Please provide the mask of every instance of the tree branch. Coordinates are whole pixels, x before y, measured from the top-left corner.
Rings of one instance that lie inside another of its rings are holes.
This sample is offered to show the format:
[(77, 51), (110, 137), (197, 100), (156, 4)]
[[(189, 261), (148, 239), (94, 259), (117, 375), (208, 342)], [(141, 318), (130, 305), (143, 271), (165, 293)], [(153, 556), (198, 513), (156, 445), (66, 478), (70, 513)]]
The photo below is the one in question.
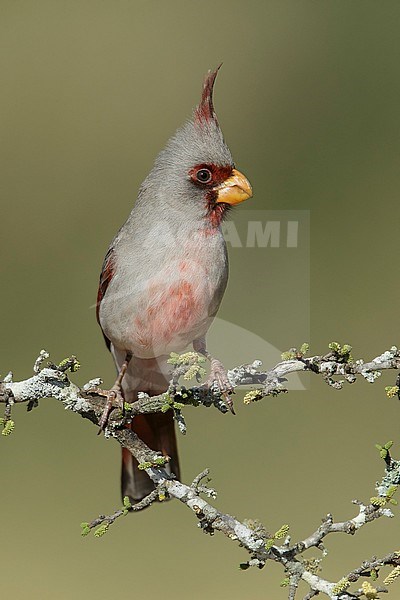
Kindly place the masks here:
[[(139, 414), (172, 410), (182, 432), (186, 429), (181, 411), (184, 404), (214, 406), (223, 412), (228, 410), (219, 389), (206, 389), (200, 385), (187, 388), (178, 382), (190, 372), (196, 378), (199, 373), (199, 359), (194, 352), (170, 360), (175, 365), (168, 391), (153, 398), (143, 394), (123, 412), (117, 407), (112, 411), (104, 433), (113, 438), (123, 447), (130, 451), (155, 484), (155, 490), (134, 507), (125, 498), (123, 507), (108, 516), (102, 515), (88, 523), (82, 523), (83, 536), (96, 527), (95, 533), (98, 537), (104, 534), (115, 520), (131, 511), (141, 510), (156, 500), (168, 496), (178, 499), (194, 513), (202, 530), (211, 535), (218, 530), (245, 549), (250, 556), (248, 561), (240, 566), (244, 569), (255, 566), (262, 568), (268, 560), (280, 563), (287, 573), (288, 599), (295, 600), (301, 579), (309, 584), (310, 590), (304, 599), (310, 599), (321, 592), (333, 600), (348, 600), (361, 597), (372, 599), (388, 589), (381, 586), (375, 588), (366, 580), (358, 590), (350, 592), (348, 588), (362, 577), (376, 579), (382, 567), (389, 565), (395, 567), (383, 583), (389, 584), (400, 575), (400, 552), (394, 552), (381, 558), (374, 557), (355, 568), (338, 582), (330, 582), (317, 575), (320, 559), (306, 559), (301, 556), (309, 548), (318, 548), (325, 555), (323, 541), (331, 533), (343, 533), (353, 535), (363, 526), (381, 517), (394, 517), (388, 505), (396, 503), (393, 496), (400, 481), (400, 462), (393, 459), (390, 454), (391, 442), (378, 448), (385, 465), (385, 475), (376, 487), (377, 494), (366, 503), (353, 501), (358, 507), (358, 514), (344, 522), (335, 522), (332, 515), (328, 514), (317, 529), (305, 539), (292, 544), (286, 524), (271, 535), (260, 522), (248, 520), (242, 521), (217, 509), (201, 496), (216, 499), (216, 492), (203, 483), (208, 474), (208, 468), (199, 474), (190, 485), (177, 481), (163, 466), (168, 459), (150, 448), (126, 425)], [(297, 371), (309, 371), (321, 375), (330, 386), (340, 390), (345, 381), (352, 383), (360, 376), (373, 383), (384, 369), (400, 369), (400, 354), (395, 347), (367, 362), (352, 360), (350, 347), (332, 343), (328, 354), (306, 358), (306, 348), (292, 349), (284, 356), (284, 360), (268, 371), (260, 372), (261, 361), (255, 361), (249, 365), (241, 365), (229, 371), (228, 375), (233, 387), (250, 384), (260, 386), (245, 396), (246, 404), (267, 395), (275, 395), (284, 391), (284, 376)], [(33, 376), (23, 381), (15, 382), (10, 372), (0, 384), (0, 402), (4, 403), (3, 436), (11, 433), (14, 426), (11, 416), (13, 404), (26, 402), (29, 410), (37, 406), (40, 398), (55, 398), (71, 410), (98, 426), (107, 398), (107, 392), (100, 388), (101, 379), (93, 379), (80, 388), (70, 381), (67, 373), (76, 371), (80, 365), (74, 356), (56, 364), (43, 365), (49, 354), (42, 350), (33, 367)], [(398, 395), (397, 386), (391, 386), (391, 395)], [(336, 376), (344, 377), (344, 381), (335, 381)]]

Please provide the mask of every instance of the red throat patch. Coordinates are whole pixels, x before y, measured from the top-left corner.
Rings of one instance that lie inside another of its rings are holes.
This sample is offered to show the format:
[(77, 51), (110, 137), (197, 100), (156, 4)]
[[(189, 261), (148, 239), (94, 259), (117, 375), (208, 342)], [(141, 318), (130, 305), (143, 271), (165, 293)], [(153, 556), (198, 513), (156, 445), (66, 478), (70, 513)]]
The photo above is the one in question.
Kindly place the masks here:
[(232, 207), (228, 204), (224, 203), (218, 203), (214, 202), (210, 199), (208, 203), (208, 209), (207, 216), (211, 229), (207, 232), (211, 233), (215, 231), (220, 225), (223, 221)]

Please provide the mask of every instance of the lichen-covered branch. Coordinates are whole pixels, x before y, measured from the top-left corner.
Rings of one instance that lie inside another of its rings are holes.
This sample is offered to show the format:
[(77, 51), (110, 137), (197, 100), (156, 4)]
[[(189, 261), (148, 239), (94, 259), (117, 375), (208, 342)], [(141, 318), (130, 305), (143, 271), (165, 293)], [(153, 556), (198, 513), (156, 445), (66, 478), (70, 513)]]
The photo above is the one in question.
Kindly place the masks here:
[[(232, 368), (228, 372), (228, 377), (233, 388), (251, 385), (255, 388), (247, 393), (244, 400), (246, 404), (269, 395), (275, 395), (287, 391), (284, 384), (291, 373), (310, 372), (321, 376), (327, 384), (336, 389), (341, 389), (345, 382), (354, 383), (359, 376), (371, 383), (375, 382), (384, 370), (400, 371), (400, 350), (395, 346), (372, 359), (366, 361), (362, 359), (354, 360), (351, 354), (352, 347), (334, 342), (329, 345), (329, 353), (307, 357), (308, 345), (304, 343), (300, 350), (293, 348), (282, 355), (284, 360), (268, 370), (261, 370), (262, 362), (258, 360)], [(102, 381), (98, 378), (91, 380), (80, 389), (69, 381), (66, 374), (68, 370), (73, 372), (79, 368), (79, 364), (75, 357), (68, 358), (57, 365), (50, 363), (45, 367), (41, 368), (48, 355), (43, 349), (33, 365), (33, 377), (21, 382), (14, 382), (11, 371), (0, 383), (0, 401), (9, 405), (15, 402), (30, 402), (32, 407), (39, 399), (52, 397), (63, 402), (67, 408), (72, 408), (74, 400), (78, 400), (76, 412), (90, 400), (88, 407), (96, 413), (99, 408), (103, 411), (106, 394), (100, 387)], [(184, 384), (194, 378), (199, 379), (202, 357), (192, 352), (170, 359), (173, 369), (170, 387), (166, 393), (150, 397), (142, 393), (139, 399), (129, 406), (131, 416), (175, 408), (179, 411), (180, 405), (195, 405), (214, 406), (222, 412), (227, 412), (228, 408), (217, 388), (209, 389), (198, 384), (188, 387)], [(388, 396), (400, 396), (399, 376), (394, 385), (385, 387)], [(179, 377), (183, 377), (183, 384), (179, 385)]]
[[(362, 527), (382, 517), (394, 517), (389, 505), (397, 504), (394, 495), (400, 482), (400, 462), (393, 459), (390, 453), (392, 442), (377, 446), (385, 467), (385, 473), (376, 489), (376, 494), (366, 502), (352, 501), (358, 508), (357, 514), (342, 522), (336, 522), (330, 513), (324, 518), (320, 526), (303, 540), (292, 542), (287, 524), (270, 533), (261, 523), (251, 520), (240, 520), (217, 509), (208, 500), (216, 498), (216, 492), (204, 482), (209, 470), (205, 470), (188, 485), (174, 479), (164, 466), (168, 458), (152, 450), (126, 425), (139, 414), (172, 410), (182, 432), (187, 431), (181, 409), (186, 405), (212, 405), (222, 412), (228, 412), (225, 400), (218, 389), (208, 389), (200, 385), (188, 387), (181, 384), (195, 377), (197, 385), (204, 374), (199, 357), (194, 352), (172, 357), (173, 373), (168, 391), (152, 398), (142, 393), (136, 402), (125, 406), (125, 411), (116, 405), (110, 415), (104, 433), (130, 451), (155, 484), (155, 490), (138, 504), (132, 506), (126, 497), (122, 507), (111, 513), (81, 524), (83, 536), (94, 530), (96, 537), (101, 537), (116, 520), (132, 511), (141, 510), (156, 501), (169, 497), (178, 499), (194, 513), (202, 530), (212, 535), (219, 530), (247, 551), (249, 559), (241, 565), (242, 570), (252, 567), (262, 568), (268, 560), (280, 563), (284, 569), (286, 576), (281, 585), (288, 587), (288, 600), (293, 600), (298, 596), (299, 584), (302, 580), (310, 586), (305, 600), (323, 594), (333, 600), (348, 600), (362, 597), (372, 600), (387, 588), (400, 574), (400, 552), (394, 552), (380, 558), (374, 557), (355, 567), (337, 582), (329, 582), (319, 575), (320, 563), (326, 554), (325, 543), (328, 536), (334, 533), (353, 535)], [(332, 343), (328, 354), (307, 358), (305, 344), (298, 350), (292, 349), (283, 356), (284, 360), (268, 371), (260, 371), (261, 361), (235, 367), (227, 373), (233, 387), (250, 384), (257, 387), (246, 395), (245, 403), (284, 391), (284, 378), (292, 372), (308, 371), (321, 375), (330, 386), (340, 390), (345, 381), (353, 384), (359, 375), (372, 383), (384, 369), (400, 370), (400, 352), (394, 347), (368, 362), (352, 360), (350, 347)], [(63, 403), (66, 409), (74, 411), (98, 426), (109, 398), (100, 379), (93, 379), (80, 388), (70, 381), (68, 372), (74, 373), (80, 365), (74, 356), (57, 364), (43, 364), (48, 358), (48, 353), (42, 350), (33, 367), (33, 376), (17, 383), (10, 372), (0, 383), (0, 402), (5, 403), (5, 411), (0, 423), (3, 427), (2, 434), (9, 435), (13, 430), (12, 410), (15, 403), (26, 403), (29, 411), (36, 407), (41, 398), (54, 398)], [(311, 559), (303, 557), (304, 551), (314, 547), (321, 553), (320, 558)], [(393, 567), (380, 586), (375, 584), (383, 567)], [(397, 384), (386, 389), (389, 396), (396, 396), (400, 392)]]

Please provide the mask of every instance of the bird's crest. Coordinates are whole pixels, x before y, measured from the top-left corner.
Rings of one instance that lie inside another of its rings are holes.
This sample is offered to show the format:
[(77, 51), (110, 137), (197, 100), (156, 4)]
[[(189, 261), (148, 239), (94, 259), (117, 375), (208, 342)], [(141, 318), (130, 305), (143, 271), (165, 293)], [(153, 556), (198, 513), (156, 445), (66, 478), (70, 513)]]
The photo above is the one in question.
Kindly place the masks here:
[(208, 123), (213, 121), (217, 124), (218, 123), (213, 104), (213, 91), (215, 80), (222, 63), (213, 71), (209, 71), (204, 81), (201, 100), (194, 112), (194, 119), (196, 124)]

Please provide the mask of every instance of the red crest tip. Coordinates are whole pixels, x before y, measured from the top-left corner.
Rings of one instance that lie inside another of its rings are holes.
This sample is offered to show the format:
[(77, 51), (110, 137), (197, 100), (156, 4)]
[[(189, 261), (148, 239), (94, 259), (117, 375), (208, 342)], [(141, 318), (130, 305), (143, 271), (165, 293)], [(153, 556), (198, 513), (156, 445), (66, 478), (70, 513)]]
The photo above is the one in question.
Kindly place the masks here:
[(205, 121), (208, 122), (213, 121), (217, 122), (217, 119), (213, 104), (213, 91), (215, 80), (219, 70), (222, 65), (222, 63), (213, 71), (209, 71), (204, 81), (202, 95), (201, 100), (199, 104), (196, 108), (194, 114), (196, 122), (200, 123)]

